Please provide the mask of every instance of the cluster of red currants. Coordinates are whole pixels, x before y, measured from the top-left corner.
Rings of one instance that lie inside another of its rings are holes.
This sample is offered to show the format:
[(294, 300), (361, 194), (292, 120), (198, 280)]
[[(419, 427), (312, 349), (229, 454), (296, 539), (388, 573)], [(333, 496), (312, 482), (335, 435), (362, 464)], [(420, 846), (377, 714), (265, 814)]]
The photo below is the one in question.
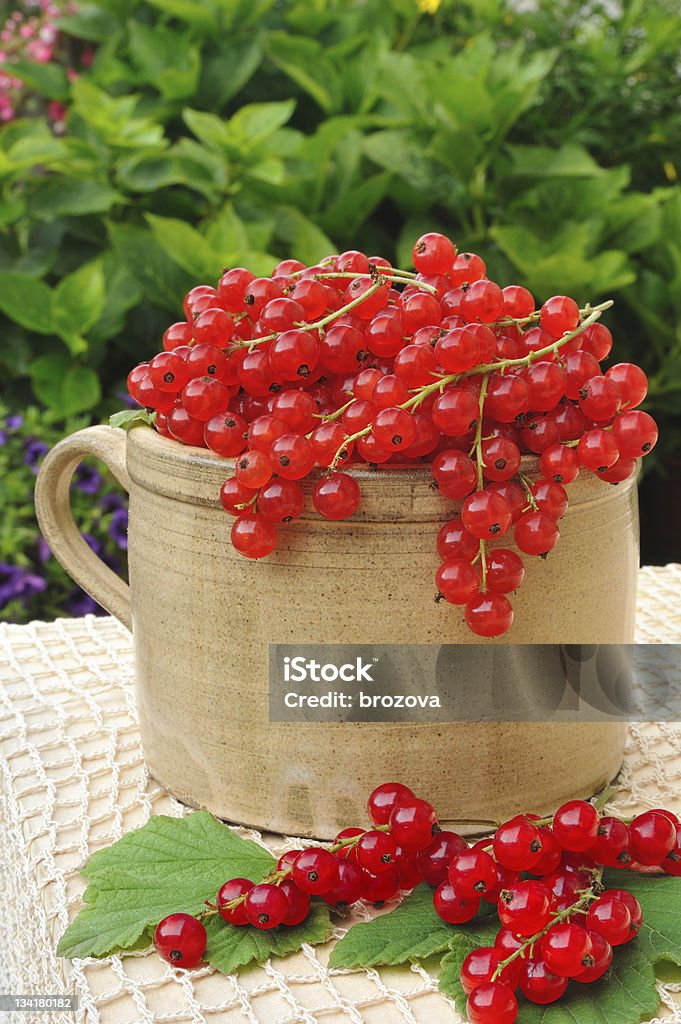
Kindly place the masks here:
[(681, 826), (675, 814), (662, 810), (647, 811), (628, 823), (611, 816), (601, 817), (593, 805), (576, 799), (562, 806), (550, 819), (529, 814), (518, 816), (500, 826), (492, 836), (453, 856), (433, 899), (436, 911), (447, 923), (460, 924), (474, 919), (483, 900), (496, 906), (501, 927), (493, 945), (472, 951), (461, 967), (460, 981), (468, 997), (467, 1010), (471, 1024), (513, 1024), (518, 1014), (517, 988), (532, 1003), (543, 1005), (556, 1001), (567, 991), (570, 979), (581, 985), (600, 980), (612, 964), (614, 947), (634, 940), (642, 923), (642, 909), (634, 895), (623, 889), (606, 889), (602, 882), (604, 867), (661, 868), (670, 875), (681, 876)]
[[(439, 493), (462, 508), (438, 535), (437, 599), (463, 605), (470, 630), (481, 636), (498, 636), (509, 630), (514, 616), (507, 594), (519, 588), (524, 576), (523, 554), (544, 556), (555, 546), (568, 501), (565, 488), (583, 468), (614, 484), (634, 474), (637, 458), (651, 451), (657, 440), (657, 426), (648, 414), (636, 408), (648, 393), (645, 373), (631, 363), (600, 367), (610, 353), (613, 337), (598, 319), (611, 302), (582, 309), (568, 296), (553, 296), (536, 311), (534, 297), (520, 285), (503, 288), (487, 278), (484, 261), (474, 253), (459, 253), (447, 237), (433, 232), (418, 238), (413, 250), (414, 272), (394, 269), (387, 260), (352, 250), (310, 266), (286, 259), (265, 279), (240, 268), (225, 271), (216, 288), (204, 284), (191, 289), (184, 301), (185, 320), (171, 325), (163, 337), (163, 351), (131, 371), (127, 385), (134, 400), (156, 413), (155, 426), (162, 435), (234, 460), (234, 473), (221, 488), (221, 504), (234, 518), (231, 541), (240, 554), (259, 559), (275, 550), (278, 526), (296, 520), (305, 509), (301, 480), (314, 473), (313, 506), (321, 516), (343, 521), (358, 509), (361, 488), (347, 466), (429, 462)], [(539, 456), (540, 475), (532, 480), (523, 472), (522, 455)], [(487, 546), (512, 533), (515, 548)]]
[[(376, 788), (368, 799), (368, 812), (374, 827), (367, 830), (357, 827), (342, 829), (330, 848), (313, 847), (288, 851), (278, 860), (275, 869), (258, 884), (244, 878), (232, 878), (222, 885), (208, 913), (218, 913), (227, 923), (238, 926), (251, 925), (261, 930), (298, 925), (306, 919), (311, 909), (311, 896), (320, 897), (325, 903), (342, 911), (362, 899), (376, 904), (392, 898), (401, 890), (410, 890), (424, 880), (433, 878), (434, 865), (442, 859), (439, 836), (450, 834), (441, 832), (435, 810), (427, 801), (417, 798), (409, 787), (398, 783), (387, 783)], [(156, 927), (155, 944), (160, 956), (177, 966), (193, 967), (201, 960), (206, 946), (206, 931), (200, 920), (187, 914), (171, 914)], [(461, 849), (467, 844), (460, 838)]]
[(198, 918), (181, 912), (168, 915), (156, 928), (154, 940), (159, 956), (175, 966), (191, 969), (202, 961), (208, 937), (201, 918), (217, 914), (229, 924), (266, 930), (300, 924), (309, 916), (312, 896), (341, 911), (360, 900), (382, 902), (423, 882), (434, 888), (434, 909), (443, 920), (454, 925), (471, 921), (478, 913), (482, 900), (497, 905), (501, 926), (494, 946), (477, 949), (466, 958), (461, 973), (471, 1024), (512, 1024), (518, 1014), (517, 987), (533, 1003), (548, 1004), (564, 995), (570, 978), (583, 984), (602, 978), (612, 962), (612, 947), (633, 940), (641, 925), (643, 911), (633, 895), (621, 889), (605, 890), (601, 880), (604, 867), (657, 868), (681, 878), (681, 822), (671, 811), (651, 810), (628, 822), (600, 814), (592, 804), (577, 800), (565, 804), (551, 817), (542, 819), (532, 814), (519, 815), (498, 827), (492, 836), (471, 845), (458, 833), (441, 829), (435, 809), (406, 786), (396, 782), (379, 785), (367, 800), (372, 828), (343, 828), (330, 848), (312, 847), (287, 851), (262, 881), (234, 877), (222, 885), (215, 900)]

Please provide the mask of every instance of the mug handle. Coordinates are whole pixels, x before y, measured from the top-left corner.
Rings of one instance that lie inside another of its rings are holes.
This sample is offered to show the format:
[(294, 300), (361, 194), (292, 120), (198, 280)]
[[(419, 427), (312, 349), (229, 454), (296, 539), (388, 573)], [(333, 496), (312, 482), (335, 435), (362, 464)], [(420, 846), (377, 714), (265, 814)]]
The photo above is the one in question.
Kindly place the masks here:
[(126, 492), (130, 492), (130, 480), (125, 461), (126, 432), (119, 428), (97, 425), (76, 432), (60, 441), (44, 458), (36, 481), (35, 494), (36, 514), (41, 531), (57, 560), (76, 583), (125, 626), (132, 631), (132, 617), (130, 587), (91, 550), (74, 521), (70, 498), (70, 487), (74, 472), (85, 457), (95, 457), (103, 462)]

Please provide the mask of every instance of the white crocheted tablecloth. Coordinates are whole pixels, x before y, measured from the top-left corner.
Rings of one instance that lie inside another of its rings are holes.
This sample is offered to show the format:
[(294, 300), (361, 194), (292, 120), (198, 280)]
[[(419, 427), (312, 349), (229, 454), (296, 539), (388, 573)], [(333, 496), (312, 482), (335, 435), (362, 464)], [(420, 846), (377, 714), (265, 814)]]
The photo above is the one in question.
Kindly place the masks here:
[[(0, 887), (0, 991), (31, 995), (76, 992), (82, 1008), (76, 1017), (59, 1012), (11, 1014), (6, 1019), (24, 1024), (71, 1024), (75, 1020), (89, 1024), (316, 1024), (457, 1024), (462, 1018), (440, 993), (427, 965), (348, 974), (327, 969), (331, 943), (245, 970), (237, 978), (225, 977), (206, 967), (194, 972), (175, 971), (151, 953), (71, 962), (55, 958), (56, 941), (80, 907), (84, 883), (77, 871), (90, 855), (157, 814), (183, 816), (188, 810), (166, 794), (146, 773), (136, 722), (130, 636), (115, 620), (90, 618), (0, 628)], [(681, 809), (681, 725), (638, 725), (631, 727), (616, 810), (629, 814), (653, 805)], [(681, 566), (642, 569), (637, 636), (641, 642), (681, 642)], [(681, 1024), (681, 985), (661, 985), (660, 1021)], [(289, 839), (241, 831), (277, 853), (296, 844)], [(369, 918), (374, 911), (363, 907), (354, 918)]]

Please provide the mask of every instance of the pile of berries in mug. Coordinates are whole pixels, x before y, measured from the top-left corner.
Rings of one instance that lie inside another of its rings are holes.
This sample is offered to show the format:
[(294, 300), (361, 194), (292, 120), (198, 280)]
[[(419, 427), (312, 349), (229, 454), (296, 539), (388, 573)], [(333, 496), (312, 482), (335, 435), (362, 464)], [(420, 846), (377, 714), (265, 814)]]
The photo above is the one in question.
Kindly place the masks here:
[[(334, 907), (345, 908), (361, 899), (381, 902), (424, 882), (434, 888), (434, 909), (443, 920), (454, 925), (470, 922), (478, 914), (482, 900), (497, 907), (500, 926), (494, 945), (472, 951), (461, 967), (461, 984), (468, 997), (467, 1012), (471, 1024), (513, 1024), (518, 1014), (517, 989), (530, 1001), (545, 1006), (565, 994), (570, 980), (585, 985), (602, 978), (613, 962), (613, 948), (635, 940), (643, 919), (639, 901), (624, 888), (606, 889), (602, 881), (604, 868), (658, 869), (681, 878), (681, 825), (675, 813), (658, 809), (644, 812), (628, 822), (611, 816), (601, 816), (593, 804), (576, 799), (565, 804), (549, 818), (524, 813), (500, 825), (492, 836), (470, 845), (457, 833), (440, 829), (435, 809), (401, 783), (384, 783), (369, 795), (368, 810), (372, 825), (368, 830), (352, 826), (341, 831), (330, 848), (312, 847), (287, 851), (279, 860), (275, 869), (260, 882), (238, 877), (225, 882), (202, 917), (217, 913), (229, 924), (267, 929), (300, 924), (309, 914), (313, 896)], [(179, 913), (168, 916), (156, 927), (155, 944), (158, 954), (175, 966), (190, 968), (200, 963), (206, 948), (206, 929), (199, 918)]]
[[(612, 336), (598, 318), (612, 303), (580, 309), (569, 296), (550, 297), (536, 312), (532, 294), (520, 285), (503, 288), (486, 277), (485, 262), (475, 253), (459, 253), (448, 237), (432, 232), (418, 239), (412, 252), (416, 272), (396, 270), (385, 259), (351, 250), (308, 267), (296, 260), (284, 260), (269, 277), (258, 278), (243, 268), (226, 270), (216, 286), (193, 287), (184, 300), (185, 320), (171, 325), (163, 337), (163, 351), (132, 370), (127, 381), (131, 397), (156, 414), (155, 427), (162, 435), (236, 461), (219, 497), (234, 520), (230, 540), (243, 556), (262, 559), (276, 548), (278, 527), (296, 520), (304, 509), (303, 478), (314, 474), (313, 506), (321, 516), (334, 520), (348, 519), (360, 505), (361, 491), (351, 466), (428, 462), (440, 493), (461, 507), (438, 533), (437, 599), (464, 606), (466, 624), (479, 636), (500, 636), (510, 628), (514, 614), (507, 595), (521, 586), (525, 571), (521, 554), (544, 556), (556, 545), (569, 498), (564, 486), (585, 469), (614, 484), (634, 474), (637, 458), (651, 451), (659, 434), (651, 416), (636, 408), (647, 395), (647, 378), (641, 369), (628, 362), (601, 369), (612, 348)], [(523, 472), (522, 455), (539, 456), (540, 475), (531, 479)]]

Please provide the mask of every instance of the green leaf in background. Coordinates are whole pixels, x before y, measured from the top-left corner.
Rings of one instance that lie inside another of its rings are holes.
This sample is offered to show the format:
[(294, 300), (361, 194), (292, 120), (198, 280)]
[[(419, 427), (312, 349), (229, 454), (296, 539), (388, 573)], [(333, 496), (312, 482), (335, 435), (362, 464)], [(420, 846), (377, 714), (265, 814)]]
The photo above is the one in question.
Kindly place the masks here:
[(148, 214), (146, 217), (155, 238), (168, 257), (198, 280), (211, 280), (219, 276), (223, 262), (207, 240), (199, 232), (184, 221)]
[(41, 63), (24, 59), (12, 60), (12, 75), (22, 81), (32, 90), (40, 95), (52, 100), (62, 101), (66, 100), (69, 94), (69, 84), (65, 69), (54, 60), (47, 63)]
[(101, 264), (99, 259), (85, 265), (61, 280), (52, 293), (51, 312), (55, 332), (63, 339), (71, 352), (76, 355), (85, 350), (87, 346), (82, 337), (98, 320), (103, 310), (105, 298), (105, 283)]
[(284, 927), (265, 932), (254, 928), (232, 926), (217, 918), (210, 918), (206, 923), (208, 938), (205, 960), (224, 973), (233, 974), (241, 967), (253, 962), (261, 964), (271, 956), (284, 956), (298, 950), (303, 943), (317, 944), (329, 941), (333, 928), (328, 907), (320, 904), (315, 904), (308, 918), (301, 924), (292, 928)]
[(240, 108), (229, 121), (226, 126), (232, 138), (240, 140), (240, 148), (245, 151), (250, 151), (265, 141), (290, 120), (296, 105), (294, 99), (278, 102), (248, 104)]
[(122, 195), (108, 185), (94, 180), (71, 178), (50, 179), (40, 185), (33, 192), (30, 199), (32, 216), (47, 220), (52, 220), (62, 216), (83, 216), (89, 214), (106, 212), (116, 203), (122, 201)]
[(204, 31), (210, 32), (218, 29), (219, 25), (216, 9), (208, 0), (150, 0), (150, 3), (164, 13), (168, 15)]
[(143, 81), (150, 82), (166, 100), (177, 100), (192, 97), (197, 87), (200, 71), (200, 58), (198, 48), (192, 43), (189, 35), (182, 35), (176, 31), (158, 26), (151, 26), (132, 19), (128, 25), (130, 54), (134, 66), (138, 69)]
[(78, 4), (78, 9), (68, 14), (62, 14), (56, 20), (56, 25), (69, 35), (82, 39), (94, 42), (101, 42), (110, 38), (117, 28), (116, 18), (102, 6), (95, 3)]
[(267, 51), (269, 59), (302, 89), (310, 95), (326, 114), (333, 114), (339, 109), (342, 101), (342, 87), (340, 79), (332, 62), (326, 58), (323, 46), (316, 40), (283, 32), (273, 32), (268, 36)]
[(196, 283), (193, 278), (168, 257), (150, 231), (130, 225), (109, 224), (109, 234), (114, 250), (132, 278), (142, 290), (147, 300), (176, 314), (180, 311), (183, 295)]
[(72, 362), (67, 354), (56, 353), (44, 355), (32, 361), (29, 368), (33, 390), (36, 396), (58, 416), (65, 417), (94, 408), (101, 397), (101, 387), (98, 375), (91, 369)]
[(300, 211), (292, 207), (281, 207), (278, 212), (277, 219), (277, 234), (288, 243), (292, 256), (310, 265), (336, 251), (333, 242), (309, 219)]
[[(519, 997), (520, 1012), (519, 1019), (524, 1024), (618, 1024), (638, 1024), (655, 1016), (659, 1006), (659, 995), (655, 986), (655, 973), (649, 960), (634, 946), (616, 948), (612, 967), (604, 980), (588, 985), (580, 985), (573, 981), (565, 996), (556, 1003), (546, 1006), (538, 1006)], [(443, 958), (439, 984), (440, 990), (454, 1000), (460, 1013), (465, 1016), (466, 997), (459, 980), (460, 968), (467, 955), (481, 943), (458, 934), (452, 941), (451, 951)]]
[(163, 151), (143, 151), (138, 154), (119, 160), (117, 164), (117, 176), (119, 184), (133, 191), (145, 193), (156, 192), (170, 186), (180, 185), (209, 197), (215, 203), (217, 194), (225, 188), (227, 181), (227, 168), (223, 158), (188, 139), (181, 139), (178, 143)]
[(212, 899), (223, 882), (232, 877), (245, 877), (259, 881), (276, 863), (269, 853), (255, 843), (241, 838), (207, 812), (198, 811), (180, 819), (163, 816), (152, 817), (146, 825), (92, 856), (82, 872), (90, 883), (84, 895), (85, 906), (63, 934), (57, 954), (68, 957), (107, 956), (113, 949), (129, 949), (164, 917), (173, 912), (196, 914), (204, 910), (205, 899)]
[(204, 60), (199, 93), (206, 106), (220, 110), (228, 100), (242, 89), (251, 78), (261, 63), (263, 56), (263, 50), (260, 35), (226, 44), (218, 56)]
[(445, 923), (436, 913), (433, 906), (433, 889), (424, 884), (419, 886), (394, 910), (368, 922), (354, 925), (333, 949), (329, 963), (329, 967), (351, 969), (384, 965), (397, 965), (413, 960), (422, 959), (449, 948), (454, 932), (452, 926)]
[(28, 274), (16, 271), (0, 271), (0, 309), (8, 316), (29, 330), (44, 334), (52, 334), (54, 330), (51, 307), (52, 295), (51, 290), (43, 282)]

